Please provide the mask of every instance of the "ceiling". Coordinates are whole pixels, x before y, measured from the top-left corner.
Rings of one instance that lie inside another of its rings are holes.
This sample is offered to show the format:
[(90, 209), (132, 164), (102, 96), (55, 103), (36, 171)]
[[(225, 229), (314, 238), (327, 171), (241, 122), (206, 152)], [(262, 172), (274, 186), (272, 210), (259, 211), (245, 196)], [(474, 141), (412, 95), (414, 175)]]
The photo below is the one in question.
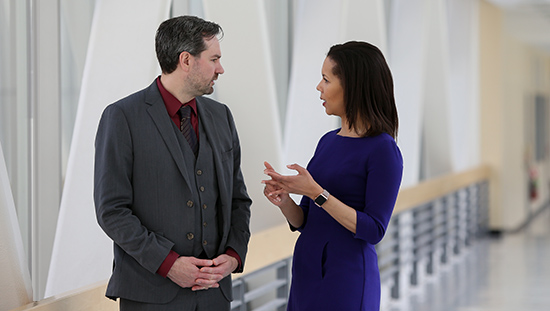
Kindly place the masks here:
[(505, 11), (505, 27), (512, 35), (525, 42), (538, 47), (550, 53), (550, 0), (486, 0), (501, 8)]

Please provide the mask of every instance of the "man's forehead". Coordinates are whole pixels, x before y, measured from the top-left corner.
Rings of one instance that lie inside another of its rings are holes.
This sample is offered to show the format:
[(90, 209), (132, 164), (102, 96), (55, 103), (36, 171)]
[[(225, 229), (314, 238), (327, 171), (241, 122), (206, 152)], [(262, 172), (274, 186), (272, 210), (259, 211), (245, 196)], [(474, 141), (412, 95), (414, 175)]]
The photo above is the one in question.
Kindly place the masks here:
[(221, 51), (219, 42), (218, 38), (214, 37), (213, 38), (204, 40), (206, 46), (206, 50), (205, 50), (200, 54), (202, 55), (206, 55), (211, 56), (216, 55), (221, 58)]
[(207, 39), (204, 40), (205, 44), (207, 48), (207, 49), (214, 48), (219, 48), (220, 45), (219, 42), (218, 38), (214, 37), (213, 38)]

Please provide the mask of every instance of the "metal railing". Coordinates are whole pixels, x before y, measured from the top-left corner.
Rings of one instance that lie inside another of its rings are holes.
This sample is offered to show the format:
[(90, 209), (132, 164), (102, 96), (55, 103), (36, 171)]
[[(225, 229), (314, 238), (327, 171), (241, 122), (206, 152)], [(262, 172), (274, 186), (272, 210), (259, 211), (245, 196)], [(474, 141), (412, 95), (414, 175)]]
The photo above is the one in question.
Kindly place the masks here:
[[(434, 274), (435, 266), (447, 264), (452, 257), (461, 254), (474, 240), (488, 232), (489, 182), (484, 179), (445, 194), (425, 203), (394, 213), (384, 239), (376, 246), (382, 283), (391, 283), (390, 299), (399, 299), (405, 286), (418, 285), (421, 274)], [(291, 259), (290, 257), (234, 280), (233, 288), (234, 300), (231, 306), (233, 311), (255, 310), (253, 311), (285, 310), (289, 292)]]
[[(244, 311), (251, 310), (249, 304), (255, 302), (262, 305), (254, 308), (255, 311), (281, 310), (286, 310), (290, 281), (290, 274), (291, 256), (288, 259), (282, 260), (246, 275), (233, 281), (233, 299), (231, 306), (231, 311)], [(251, 290), (248, 285), (259, 282), (259, 286)]]
[[(424, 273), (429, 275), (435, 273), (435, 265), (443, 265), (449, 262), (452, 257), (460, 254), (478, 238), (488, 233), (488, 211), (489, 185), (488, 181), (482, 181), (460, 189), (421, 205), (393, 215), (385, 237), (376, 247), (378, 253), (381, 282), (392, 282), (391, 293), (391, 298), (396, 299), (400, 298), (403, 286), (416, 285), (420, 283), (419, 276)], [(410, 275), (402, 275), (410, 271)], [(410, 284), (401, 284), (406, 282)]]

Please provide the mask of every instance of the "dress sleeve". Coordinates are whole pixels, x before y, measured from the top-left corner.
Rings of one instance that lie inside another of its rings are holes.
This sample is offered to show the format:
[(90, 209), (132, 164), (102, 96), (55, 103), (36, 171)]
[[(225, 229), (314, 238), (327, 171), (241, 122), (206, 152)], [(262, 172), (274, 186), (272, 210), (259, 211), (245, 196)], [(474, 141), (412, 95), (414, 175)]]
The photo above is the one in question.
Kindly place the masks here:
[(369, 243), (374, 244), (380, 242), (384, 235), (392, 213), (394, 208), (402, 178), (403, 162), (400, 151), (396, 144), (393, 140), (384, 140), (369, 157), (367, 167), (367, 179), (365, 195), (365, 205), (363, 211), (357, 210), (357, 221), (355, 238), (362, 239)]
[(306, 196), (302, 196), (302, 198), (299, 205), (303, 212), (304, 218), (303, 222), (301, 226), (297, 228), (293, 226), (289, 223), (289, 228), (290, 226), (291, 231), (299, 231), (301, 232), (305, 225), (306, 225), (308, 216), (309, 209), (309, 205), (311, 200)]
[[(289, 223), (289, 224), (291, 231), (300, 231), (300, 233), (305, 226), (307, 222), (309, 209), (311, 202), (312, 202), (310, 198), (306, 196), (302, 196), (299, 206), (301, 207), (303, 212), (304, 218), (302, 225), (298, 228), (296, 228)], [(318, 153), (320, 148), (324, 143), (326, 137), (327, 137), (328, 133), (327, 133), (321, 137), (318, 143), (314, 152), (313, 158), (310, 160), (310, 164)], [(306, 168), (306, 169), (310, 170), (309, 164), (309, 162)]]

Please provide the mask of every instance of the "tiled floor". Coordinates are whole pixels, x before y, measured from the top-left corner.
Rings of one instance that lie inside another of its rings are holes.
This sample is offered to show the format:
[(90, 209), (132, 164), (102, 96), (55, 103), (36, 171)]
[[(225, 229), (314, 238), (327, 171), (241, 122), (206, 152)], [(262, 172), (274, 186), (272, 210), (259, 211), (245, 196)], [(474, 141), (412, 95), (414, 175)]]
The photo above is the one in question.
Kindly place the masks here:
[(449, 264), (440, 268), (438, 273), (423, 280), (420, 285), (409, 289), (403, 298), (388, 304), (384, 311), (550, 311), (550, 208), (546, 208), (527, 228), (518, 233), (504, 235), (500, 238), (489, 238), (481, 240), (471, 247), (469, 251)]

